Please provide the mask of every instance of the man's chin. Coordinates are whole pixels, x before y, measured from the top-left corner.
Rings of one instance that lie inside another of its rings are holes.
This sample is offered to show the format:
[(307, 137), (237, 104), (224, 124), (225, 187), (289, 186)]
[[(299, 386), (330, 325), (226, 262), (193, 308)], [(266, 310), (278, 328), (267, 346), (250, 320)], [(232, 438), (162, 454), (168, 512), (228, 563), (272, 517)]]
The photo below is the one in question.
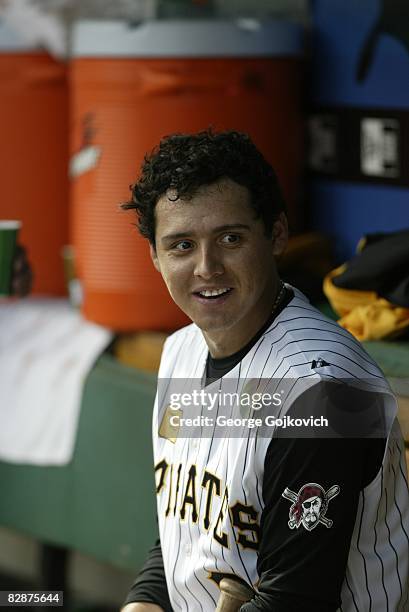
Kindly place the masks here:
[(195, 324), (204, 332), (209, 333), (219, 333), (223, 331), (227, 331), (231, 326), (231, 322), (221, 319), (217, 320), (214, 316), (210, 319), (206, 317), (190, 317)]
[(215, 308), (212, 312), (205, 312), (203, 308), (199, 307), (185, 308), (179, 306), (197, 327), (204, 333), (214, 333), (219, 335), (222, 332), (226, 332), (235, 326), (239, 322), (241, 318), (236, 309), (226, 308), (217, 312)]

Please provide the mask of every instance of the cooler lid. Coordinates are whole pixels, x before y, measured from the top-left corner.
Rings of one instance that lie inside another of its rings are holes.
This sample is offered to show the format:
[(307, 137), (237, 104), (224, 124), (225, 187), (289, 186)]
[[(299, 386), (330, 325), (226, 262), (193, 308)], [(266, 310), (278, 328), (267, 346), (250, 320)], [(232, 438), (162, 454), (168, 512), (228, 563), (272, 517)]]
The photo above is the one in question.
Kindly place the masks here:
[(245, 19), (232, 20), (210, 19), (183, 19), (175, 20), (146, 21), (136, 24), (116, 20), (108, 21), (83, 20), (76, 23), (73, 29), (72, 56), (77, 57), (177, 58), (188, 57), (204, 58), (219, 57), (267, 57), (300, 55), (302, 51), (302, 26), (283, 20), (267, 20)]
[(0, 52), (3, 53), (8, 52), (29, 51), (36, 50), (32, 43), (24, 39), (24, 37), (13, 29), (11, 26), (0, 19)]

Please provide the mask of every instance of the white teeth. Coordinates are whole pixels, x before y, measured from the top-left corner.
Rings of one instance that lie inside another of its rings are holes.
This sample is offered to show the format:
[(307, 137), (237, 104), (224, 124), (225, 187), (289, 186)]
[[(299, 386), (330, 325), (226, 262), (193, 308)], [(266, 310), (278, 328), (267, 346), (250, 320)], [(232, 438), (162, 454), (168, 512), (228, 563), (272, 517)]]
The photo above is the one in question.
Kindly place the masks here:
[(207, 297), (211, 297), (221, 295), (227, 292), (231, 288), (223, 288), (221, 289), (211, 290), (207, 290), (201, 291), (199, 292), (201, 296)]

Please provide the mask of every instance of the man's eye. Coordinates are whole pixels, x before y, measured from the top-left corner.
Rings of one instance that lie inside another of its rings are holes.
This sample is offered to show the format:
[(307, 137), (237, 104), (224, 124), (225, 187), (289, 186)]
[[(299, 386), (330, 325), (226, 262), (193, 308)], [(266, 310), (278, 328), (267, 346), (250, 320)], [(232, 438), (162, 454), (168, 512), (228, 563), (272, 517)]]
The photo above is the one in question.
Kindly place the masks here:
[(222, 241), (223, 243), (230, 244), (234, 244), (239, 242), (241, 237), (235, 234), (228, 234), (224, 236), (223, 235)]
[(191, 246), (191, 242), (187, 241), (188, 240), (184, 240), (182, 241), (181, 241), (174, 246), (175, 249), (179, 251), (183, 251), (188, 250)]

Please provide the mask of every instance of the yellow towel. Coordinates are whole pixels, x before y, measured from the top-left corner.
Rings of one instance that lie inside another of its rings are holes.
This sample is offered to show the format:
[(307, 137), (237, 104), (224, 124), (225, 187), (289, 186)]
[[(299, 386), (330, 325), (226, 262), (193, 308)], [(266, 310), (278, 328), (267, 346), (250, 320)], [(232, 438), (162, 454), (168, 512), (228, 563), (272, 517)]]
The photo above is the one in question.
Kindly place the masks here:
[(403, 332), (409, 325), (409, 308), (398, 307), (378, 296), (377, 292), (367, 291), (349, 290), (337, 287), (333, 284), (332, 279), (345, 271), (347, 265), (343, 265), (330, 272), (324, 279), (323, 289), (332, 307), (340, 316), (338, 323), (353, 334), (359, 340), (379, 340), (394, 337)]

